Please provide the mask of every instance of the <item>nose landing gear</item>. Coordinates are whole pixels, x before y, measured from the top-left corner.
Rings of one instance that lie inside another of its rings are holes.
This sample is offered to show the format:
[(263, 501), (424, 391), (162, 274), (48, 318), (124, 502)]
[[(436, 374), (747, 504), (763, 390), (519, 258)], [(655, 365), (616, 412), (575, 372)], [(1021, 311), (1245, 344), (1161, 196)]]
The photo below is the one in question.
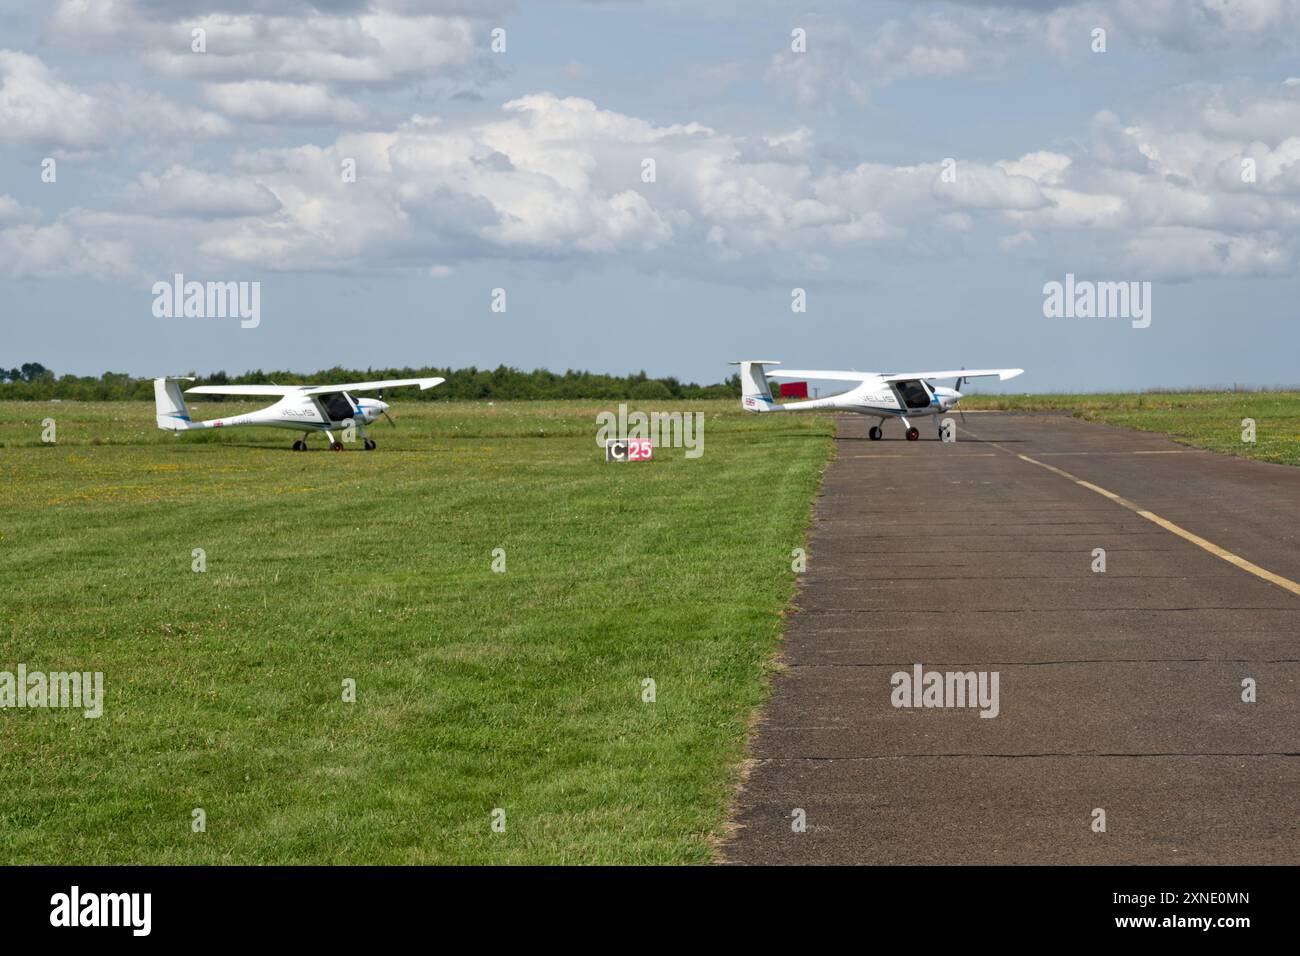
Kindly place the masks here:
[(914, 426), (908, 428), (906, 435), (907, 441), (915, 441), (919, 440), (919, 430)]

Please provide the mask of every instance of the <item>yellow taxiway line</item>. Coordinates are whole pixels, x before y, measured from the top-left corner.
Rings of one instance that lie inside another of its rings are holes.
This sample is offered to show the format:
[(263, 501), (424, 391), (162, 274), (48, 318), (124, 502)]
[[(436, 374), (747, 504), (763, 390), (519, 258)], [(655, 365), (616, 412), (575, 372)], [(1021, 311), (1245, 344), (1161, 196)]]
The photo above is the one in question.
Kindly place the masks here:
[[(1193, 533), (1121, 496), (1097, 485), (1079, 478), (1064, 470), (992, 442), (987, 443), (1026, 462), (1045, 469), (1082, 487), (1101, 495), (1215, 556), (1259, 578), (1294, 594), (1300, 597), (1300, 583), (1270, 571)], [(976, 438), (980, 437), (971, 433)]]

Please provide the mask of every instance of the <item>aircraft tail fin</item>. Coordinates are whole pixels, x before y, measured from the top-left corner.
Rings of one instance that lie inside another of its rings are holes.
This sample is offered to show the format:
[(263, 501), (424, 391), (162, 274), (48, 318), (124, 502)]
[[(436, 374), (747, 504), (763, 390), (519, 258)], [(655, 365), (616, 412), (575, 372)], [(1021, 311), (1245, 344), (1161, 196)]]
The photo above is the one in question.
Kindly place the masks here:
[(778, 360), (742, 360), (731, 364), (740, 366), (739, 376), (742, 388), (742, 408), (748, 411), (759, 413), (781, 410), (781, 406), (775, 404), (771, 395), (771, 390), (764, 369), (765, 365), (780, 365)]
[(171, 431), (183, 431), (192, 427), (189, 412), (179, 383), (183, 381), (193, 381), (193, 377), (163, 377), (154, 379), (157, 426), (161, 429)]

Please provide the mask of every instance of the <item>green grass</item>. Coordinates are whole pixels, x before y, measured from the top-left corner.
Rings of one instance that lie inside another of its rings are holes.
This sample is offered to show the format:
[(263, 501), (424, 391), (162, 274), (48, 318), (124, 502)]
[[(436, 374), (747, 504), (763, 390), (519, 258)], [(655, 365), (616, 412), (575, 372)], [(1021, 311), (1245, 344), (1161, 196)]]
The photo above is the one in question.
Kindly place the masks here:
[[(965, 409), (997, 409), (1019, 411), (1067, 411), (1081, 419), (1165, 434), (1183, 444), (1244, 458), (1300, 466), (1300, 392), (1172, 392), (1168, 393), (971, 396), (962, 402)], [(1243, 419), (1252, 418), (1256, 424), (1255, 443), (1243, 442)]]
[[(68, 710), (0, 710), (0, 860), (6, 863), (699, 863), (711, 859), (794, 588), (789, 551), (801, 544), (817, 482), (831, 451), (833, 424), (824, 417), (744, 416), (732, 400), (674, 406), (707, 412), (703, 458), (659, 448), (651, 464), (606, 464), (595, 439), (597, 403), (464, 404), (406, 403), (393, 396), (399, 429), (373, 428), (380, 449), (293, 453), (291, 431), (246, 429), (173, 437), (154, 429), (152, 403), (0, 403), (0, 669), (103, 671), (106, 709), (97, 721)], [(56, 419), (58, 444), (41, 444), (41, 420)], [(491, 571), (494, 547), (506, 549), (507, 573)], [(207, 833), (191, 832), (193, 808), (206, 811)], [(193, 548), (206, 549), (207, 572), (191, 571)], [(358, 702), (341, 701), (344, 678), (357, 681)], [(641, 702), (641, 681), (657, 682), (657, 702)], [(506, 810), (506, 833), (492, 832), (491, 812)]]

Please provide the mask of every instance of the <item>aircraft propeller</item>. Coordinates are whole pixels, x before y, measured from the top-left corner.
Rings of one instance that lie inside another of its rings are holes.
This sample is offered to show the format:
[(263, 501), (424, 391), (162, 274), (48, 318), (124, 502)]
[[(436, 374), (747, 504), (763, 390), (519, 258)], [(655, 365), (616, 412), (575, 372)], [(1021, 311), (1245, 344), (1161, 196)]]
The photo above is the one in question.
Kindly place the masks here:
[[(387, 409), (381, 413), (391, 426), (395, 428), (397, 427), (395, 422), (392, 417), (388, 414)], [(378, 393), (378, 400), (382, 402), (383, 400), (383, 390), (381, 389)]]

